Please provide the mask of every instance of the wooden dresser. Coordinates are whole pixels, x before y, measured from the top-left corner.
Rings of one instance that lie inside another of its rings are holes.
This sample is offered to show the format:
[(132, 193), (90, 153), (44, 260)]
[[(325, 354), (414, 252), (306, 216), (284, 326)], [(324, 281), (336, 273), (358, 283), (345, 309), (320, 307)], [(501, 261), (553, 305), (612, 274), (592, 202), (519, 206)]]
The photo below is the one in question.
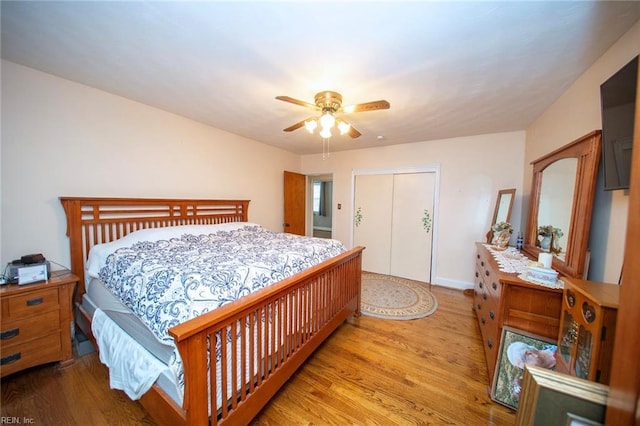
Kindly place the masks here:
[(554, 289), (530, 283), (519, 279), (516, 273), (504, 273), (499, 271), (498, 264), (483, 243), (476, 243), (477, 250), (473, 307), (479, 323), (487, 364), (489, 383), (492, 383), (501, 336), (503, 326), (508, 326), (557, 341), (559, 332), (563, 289)]
[(0, 377), (34, 366), (50, 362), (61, 361), (62, 367), (73, 363), (71, 330), (72, 312), (72, 298), (74, 289), (78, 281), (78, 277), (66, 271), (55, 271), (47, 282), (22, 285), (10, 284), (0, 287)]

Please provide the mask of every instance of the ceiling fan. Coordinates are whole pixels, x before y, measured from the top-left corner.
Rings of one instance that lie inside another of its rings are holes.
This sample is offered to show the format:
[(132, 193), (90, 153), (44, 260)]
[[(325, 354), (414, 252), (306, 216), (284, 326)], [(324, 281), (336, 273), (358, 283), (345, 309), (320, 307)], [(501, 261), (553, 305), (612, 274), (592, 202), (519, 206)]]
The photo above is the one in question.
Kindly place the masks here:
[(311, 117), (294, 124), (284, 129), (285, 132), (290, 132), (298, 129), (304, 126), (311, 134), (319, 126), (321, 127), (319, 135), (325, 139), (331, 138), (331, 129), (336, 124), (341, 134), (347, 134), (353, 138), (361, 137), (361, 133), (341, 117), (336, 117), (336, 114), (345, 113), (372, 111), (391, 108), (389, 102), (385, 100), (381, 100), (357, 104), (343, 107), (341, 94), (333, 91), (323, 91), (316, 94), (314, 100), (316, 104), (313, 104), (286, 96), (277, 96), (276, 99), (309, 108), (321, 112), (320, 117)]

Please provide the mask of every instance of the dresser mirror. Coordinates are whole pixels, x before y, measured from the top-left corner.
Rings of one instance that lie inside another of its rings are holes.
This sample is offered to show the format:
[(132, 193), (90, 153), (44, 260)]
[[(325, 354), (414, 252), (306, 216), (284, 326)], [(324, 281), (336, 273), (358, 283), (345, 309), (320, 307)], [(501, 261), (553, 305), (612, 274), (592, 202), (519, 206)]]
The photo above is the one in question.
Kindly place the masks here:
[(493, 218), (491, 222), (491, 226), (487, 234), (487, 243), (491, 243), (493, 236), (493, 232), (491, 227), (497, 223), (502, 222), (509, 222), (516, 190), (515, 189), (507, 189), (499, 190), (498, 193), (494, 210)]
[(552, 268), (563, 274), (574, 277), (584, 277), (585, 271), (587, 249), (601, 144), (601, 133), (598, 129), (532, 162), (533, 170), (531, 197), (525, 239), (524, 251), (536, 260), (541, 250), (553, 253)]

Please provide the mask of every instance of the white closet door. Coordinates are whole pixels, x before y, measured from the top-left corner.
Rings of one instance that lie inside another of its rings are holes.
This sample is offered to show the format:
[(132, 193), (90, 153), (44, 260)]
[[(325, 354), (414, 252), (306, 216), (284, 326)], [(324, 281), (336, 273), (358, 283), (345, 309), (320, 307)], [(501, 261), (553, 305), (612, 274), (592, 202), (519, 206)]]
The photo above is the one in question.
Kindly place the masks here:
[(430, 281), (431, 270), (432, 230), (427, 230), (424, 221), (426, 211), (430, 222), (433, 218), (435, 178), (435, 173), (409, 173), (394, 175), (391, 244), (390, 274), (396, 276), (427, 282)]
[(364, 246), (362, 262), (362, 269), (366, 271), (384, 274), (389, 274), (390, 268), (391, 230), (393, 179), (393, 175), (357, 175), (355, 179), (355, 203), (354, 244)]

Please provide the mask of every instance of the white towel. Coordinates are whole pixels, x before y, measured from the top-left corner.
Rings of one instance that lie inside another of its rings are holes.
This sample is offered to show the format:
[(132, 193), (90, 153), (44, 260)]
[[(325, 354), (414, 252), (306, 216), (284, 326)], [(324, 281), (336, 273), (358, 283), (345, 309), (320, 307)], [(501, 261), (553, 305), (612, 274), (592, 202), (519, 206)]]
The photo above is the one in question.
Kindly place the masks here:
[(169, 368), (143, 348), (130, 336), (126, 333), (100, 309), (96, 309), (92, 322), (92, 330), (99, 347), (99, 354), (101, 362), (109, 368), (110, 388), (123, 390), (131, 399), (136, 400), (146, 393), (157, 379), (164, 369)]

